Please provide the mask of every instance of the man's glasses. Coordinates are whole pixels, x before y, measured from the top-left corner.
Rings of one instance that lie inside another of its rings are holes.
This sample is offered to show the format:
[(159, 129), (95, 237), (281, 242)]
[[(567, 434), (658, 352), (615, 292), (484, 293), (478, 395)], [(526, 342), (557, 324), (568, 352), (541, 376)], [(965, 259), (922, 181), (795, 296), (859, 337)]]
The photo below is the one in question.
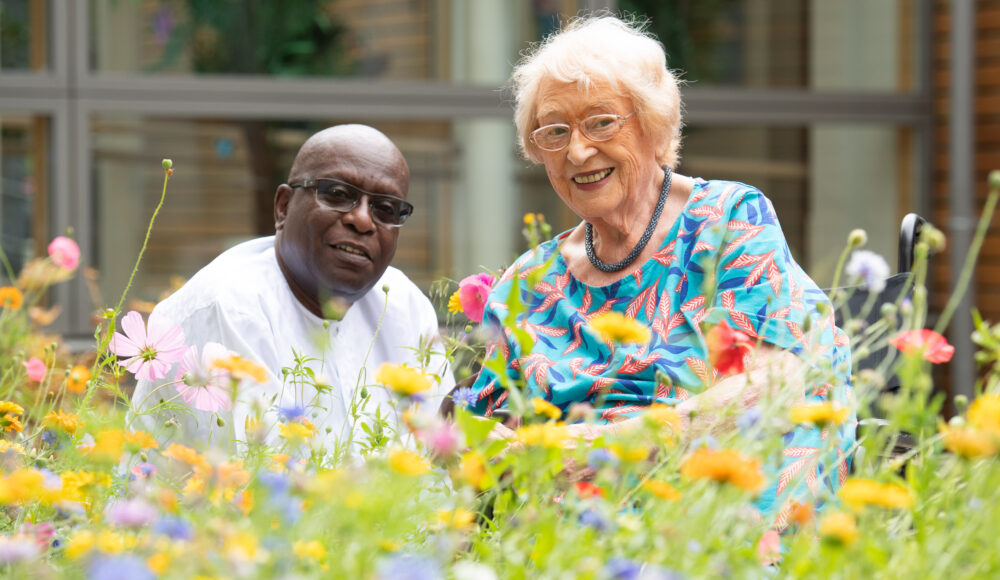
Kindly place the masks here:
[(315, 188), (317, 201), (323, 206), (345, 214), (358, 206), (363, 196), (367, 196), (369, 210), (375, 222), (383, 226), (393, 228), (400, 227), (413, 212), (414, 206), (404, 200), (393, 196), (368, 192), (350, 184), (331, 178), (321, 178), (289, 184), (292, 188)]
[[(580, 129), (584, 136), (591, 141), (598, 142), (610, 140), (620, 132), (629, 118), (636, 114), (633, 112), (625, 116), (613, 114), (600, 114), (590, 116), (579, 122)], [(572, 125), (564, 123), (557, 123), (540, 127), (530, 133), (530, 140), (541, 149), (548, 151), (558, 151), (566, 147), (570, 141), (572, 130)]]

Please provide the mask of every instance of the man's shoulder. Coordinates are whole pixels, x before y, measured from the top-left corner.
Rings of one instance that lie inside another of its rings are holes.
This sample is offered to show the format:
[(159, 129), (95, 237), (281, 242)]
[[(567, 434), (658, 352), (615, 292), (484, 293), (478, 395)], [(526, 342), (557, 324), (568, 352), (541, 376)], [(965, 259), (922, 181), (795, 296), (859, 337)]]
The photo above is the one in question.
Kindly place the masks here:
[(188, 315), (208, 307), (236, 310), (256, 307), (261, 295), (272, 295), (277, 284), (284, 281), (274, 256), (273, 236), (244, 241), (223, 252), (189, 279), (181, 288), (161, 302), (156, 309), (175, 318)]

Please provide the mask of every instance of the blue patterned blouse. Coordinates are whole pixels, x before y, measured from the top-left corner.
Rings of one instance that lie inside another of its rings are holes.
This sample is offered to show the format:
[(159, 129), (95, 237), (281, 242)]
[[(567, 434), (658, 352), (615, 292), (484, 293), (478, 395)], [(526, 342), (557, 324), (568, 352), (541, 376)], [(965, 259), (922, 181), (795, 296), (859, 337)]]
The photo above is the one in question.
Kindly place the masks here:
[[(542, 396), (565, 411), (572, 403), (587, 402), (596, 408), (601, 422), (621, 421), (655, 402), (673, 405), (703, 391), (714, 381), (714, 370), (709, 366), (702, 327), (723, 321), (752, 337), (801, 355), (823, 378), (806, 387), (809, 401), (835, 400), (854, 409), (850, 381), (850, 352), (846, 335), (834, 325), (832, 307), (819, 314), (816, 305), (830, 301), (793, 259), (770, 201), (759, 190), (738, 182), (698, 180), (684, 209), (654, 257), (619, 281), (599, 288), (575, 279), (558, 250), (569, 231), (521, 256), (505, 273), (488, 298), (483, 324), (501, 338), (487, 347), (486, 362), (501, 358), (507, 375), (501, 379), (485, 367), (473, 388), (478, 394), (477, 412), (489, 416), (506, 401), (508, 387), (517, 383), (531, 396)], [(836, 458), (819, 460), (829, 433), (803, 426), (787, 434), (783, 461), (757, 505), (784, 526), (788, 496), (819, 495), (822, 487), (833, 492), (848, 473), (846, 455), (854, 440), (854, 413), (840, 428)], [(622, 313), (651, 327), (650, 344), (609, 346), (587, 323), (590, 318), (609, 311)], [(514, 306), (516, 325), (531, 337), (531, 350), (525, 353), (510, 328), (505, 328), (514, 295), (520, 302)], [(669, 377), (670, 387), (657, 381), (658, 372)]]

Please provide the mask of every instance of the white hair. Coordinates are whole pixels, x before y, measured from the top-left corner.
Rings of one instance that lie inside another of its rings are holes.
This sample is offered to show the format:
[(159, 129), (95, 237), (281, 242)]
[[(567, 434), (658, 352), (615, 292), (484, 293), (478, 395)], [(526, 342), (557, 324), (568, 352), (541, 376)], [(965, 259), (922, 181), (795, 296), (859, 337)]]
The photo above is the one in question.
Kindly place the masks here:
[(675, 168), (681, 139), (681, 102), (678, 78), (667, 68), (665, 51), (658, 41), (645, 31), (647, 22), (627, 21), (605, 14), (575, 18), (561, 31), (551, 35), (527, 51), (513, 70), (512, 85), (515, 101), (514, 119), (517, 128), (519, 145), (524, 157), (536, 163), (540, 162), (539, 152), (529, 140), (530, 133), (538, 127), (537, 117), (539, 88), (544, 80), (576, 84), (581, 90), (588, 91), (600, 81), (632, 100), (643, 131), (664, 147), (656, 159), (660, 165)]

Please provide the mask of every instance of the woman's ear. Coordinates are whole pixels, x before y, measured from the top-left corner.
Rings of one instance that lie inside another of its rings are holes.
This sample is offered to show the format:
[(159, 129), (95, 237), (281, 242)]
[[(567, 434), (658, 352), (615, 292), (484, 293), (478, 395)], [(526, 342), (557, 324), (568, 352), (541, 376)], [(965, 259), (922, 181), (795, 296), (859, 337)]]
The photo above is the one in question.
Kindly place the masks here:
[(294, 190), (286, 184), (282, 184), (277, 188), (274, 200), (274, 209), (275, 231), (279, 231), (283, 229), (283, 225), (287, 216), (288, 207)]

